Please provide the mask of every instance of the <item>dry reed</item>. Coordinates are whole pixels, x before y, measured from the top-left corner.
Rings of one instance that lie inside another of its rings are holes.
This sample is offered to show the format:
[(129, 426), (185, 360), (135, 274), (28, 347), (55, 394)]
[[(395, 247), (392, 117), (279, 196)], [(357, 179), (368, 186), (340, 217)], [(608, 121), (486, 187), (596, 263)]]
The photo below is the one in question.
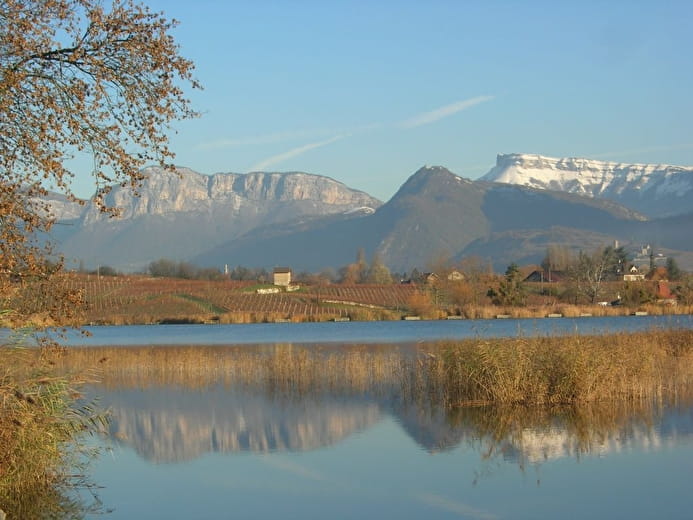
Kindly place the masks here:
[(86, 381), (82, 378), (55, 373), (47, 360), (54, 355), (46, 348), (26, 350), (16, 347), (0, 346), (0, 499), (0, 506), (14, 518), (42, 518), (52, 514), (68, 514), (83, 509), (83, 503), (65, 491), (69, 488), (85, 484), (79, 473), (83, 466), (85, 452), (75, 438), (85, 431), (93, 431), (103, 424), (103, 416), (99, 416), (90, 404), (77, 402), (79, 395), (76, 389)]
[(655, 330), (647, 332), (611, 334), (600, 336), (535, 337), (499, 339), (474, 339), (426, 344), (411, 348), (386, 346), (334, 347), (279, 345), (268, 347), (213, 347), (69, 348), (53, 361), (65, 369), (72, 371), (97, 366), (102, 367), (101, 379), (106, 386), (141, 384), (178, 384), (194, 387), (216, 384), (264, 385), (281, 393), (301, 393), (316, 389), (335, 389), (357, 392), (371, 391), (377, 387), (398, 388), (401, 394), (422, 396), (450, 407), (487, 403), (535, 405), (649, 399), (668, 395), (693, 384), (693, 330)]
[(539, 337), (493, 340), (469, 340), (436, 346), (426, 358), (426, 370), (437, 375), (431, 379), (450, 406), (473, 403), (565, 404), (586, 402), (652, 399), (674, 394), (682, 387), (690, 387), (693, 383), (693, 330), (611, 334), (601, 336)]

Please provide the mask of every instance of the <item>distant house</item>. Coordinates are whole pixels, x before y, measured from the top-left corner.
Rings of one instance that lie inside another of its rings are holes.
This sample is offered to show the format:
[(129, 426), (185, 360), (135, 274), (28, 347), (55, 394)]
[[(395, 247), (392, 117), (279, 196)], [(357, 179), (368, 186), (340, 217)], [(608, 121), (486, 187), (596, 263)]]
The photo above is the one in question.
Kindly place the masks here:
[(654, 249), (650, 245), (646, 245), (636, 251), (633, 257), (632, 262), (641, 272), (645, 272), (651, 269), (659, 266), (663, 266), (666, 264), (667, 258), (663, 253), (655, 253)]
[(290, 268), (286, 267), (276, 267), (273, 271), (273, 284), (276, 285), (285, 287), (290, 285), (292, 272)]
[(431, 272), (425, 272), (427, 273), (423, 273), (423, 278), (425, 282), (426, 283), (431, 284), (436, 282), (439, 280), (439, 276), (435, 273)]
[(670, 300), (674, 299), (674, 295), (672, 293), (667, 280), (658, 280), (656, 290), (656, 298), (663, 300)]
[(642, 281), (645, 279), (645, 275), (641, 273), (639, 269), (634, 265), (632, 265), (629, 270), (629, 272), (623, 275), (623, 280), (633, 282), (638, 281)]
[(456, 270), (452, 270), (447, 276), (448, 281), (464, 281), (465, 277), (464, 274)]

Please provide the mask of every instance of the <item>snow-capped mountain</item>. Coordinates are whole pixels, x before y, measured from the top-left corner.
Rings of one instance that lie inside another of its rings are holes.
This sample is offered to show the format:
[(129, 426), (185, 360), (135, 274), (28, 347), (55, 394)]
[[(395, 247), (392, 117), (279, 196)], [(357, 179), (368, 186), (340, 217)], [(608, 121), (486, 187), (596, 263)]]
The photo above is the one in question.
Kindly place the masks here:
[(693, 212), (693, 167), (644, 164), (631, 164), (601, 161), (581, 158), (552, 158), (534, 154), (502, 154), (497, 156), (496, 166), (480, 179), (487, 181), (520, 185), (534, 188), (567, 192), (612, 200), (651, 217), (661, 217)]

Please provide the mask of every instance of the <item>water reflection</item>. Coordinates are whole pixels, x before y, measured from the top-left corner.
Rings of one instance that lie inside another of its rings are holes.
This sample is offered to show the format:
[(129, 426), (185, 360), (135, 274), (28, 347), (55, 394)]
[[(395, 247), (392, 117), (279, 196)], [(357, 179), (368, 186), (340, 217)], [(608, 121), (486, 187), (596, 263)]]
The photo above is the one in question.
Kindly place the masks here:
[(452, 420), (455, 424), (469, 430), (467, 440), (476, 444), (485, 458), (501, 457), (505, 460), (516, 462), (522, 466), (567, 457), (578, 459), (585, 455), (605, 456), (626, 451), (655, 451), (668, 445), (672, 446), (686, 438), (693, 440), (693, 409), (689, 404), (673, 407), (650, 403), (627, 403), (619, 405), (594, 404), (577, 407), (559, 407), (547, 409), (489, 408), (456, 411)]
[(154, 462), (170, 462), (192, 459), (208, 452), (239, 452), (248, 451), (257, 453), (313, 450), (334, 444), (352, 433), (362, 430), (378, 422), (382, 414), (380, 407), (376, 402), (312, 398), (300, 401), (283, 399), (263, 391), (215, 386), (200, 390), (178, 387), (150, 387), (142, 390), (126, 389), (101, 392), (103, 403), (110, 411), (111, 419), (109, 431), (113, 439), (130, 445), (143, 457)]
[(478, 451), (484, 460), (506, 460), (523, 466), (565, 457), (579, 458), (587, 454), (603, 456), (633, 449), (653, 450), (693, 437), (693, 405), (680, 396), (671, 401), (627, 401), (616, 404), (552, 407), (446, 406), (435, 385), (422, 379), (421, 360), (411, 347), (375, 347), (305, 348), (288, 345), (257, 349), (181, 347), (177, 348), (97, 349), (74, 350), (62, 361), (73, 369), (101, 364), (107, 368), (101, 375), (103, 383), (88, 389), (111, 411), (110, 435), (114, 442), (128, 444), (144, 459), (156, 462), (174, 462), (194, 459), (206, 453), (309, 451), (331, 446), (392, 416), (421, 449), (432, 453), (464, 447)]

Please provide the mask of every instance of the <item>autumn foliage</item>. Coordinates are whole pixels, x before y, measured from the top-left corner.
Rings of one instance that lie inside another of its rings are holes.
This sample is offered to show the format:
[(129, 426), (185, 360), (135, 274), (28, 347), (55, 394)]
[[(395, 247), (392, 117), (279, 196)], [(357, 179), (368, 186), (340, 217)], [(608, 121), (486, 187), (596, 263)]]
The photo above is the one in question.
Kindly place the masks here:
[[(46, 197), (50, 189), (74, 201), (72, 182), (78, 174), (90, 174), (96, 188), (95, 203), (104, 211), (116, 213), (106, 206), (104, 198), (113, 184), (136, 188), (142, 180), (141, 166), (153, 162), (166, 167), (174, 155), (167, 146), (170, 122), (195, 116), (182, 88), (197, 87), (192, 62), (182, 57), (170, 32), (176, 23), (132, 0), (0, 0), (0, 317), (2, 325), (21, 326), (31, 317), (37, 325), (59, 325), (76, 320), (83, 292), (65, 285), (60, 258), (46, 245), (55, 219)], [(37, 359), (27, 358), (21, 350), (0, 344), (0, 475), (1, 517), (24, 518), (73, 517), (74, 500), (63, 492), (66, 484), (75, 484), (76, 475), (67, 470), (66, 443), (95, 426), (96, 417), (91, 408), (81, 410), (73, 389), (82, 382), (76, 377), (53, 376), (51, 363), (43, 358), (48, 349), (32, 349)], [(86, 155), (92, 160), (91, 172), (74, 171), (71, 159)]]
[[(117, 0), (106, 3), (96, 0), (0, 0), (0, 271), (4, 293), (11, 289), (10, 278), (16, 281), (49, 276), (59, 264), (48, 267), (46, 260), (52, 253), (36, 237), (49, 231), (53, 224), (51, 208), (44, 198), (49, 188), (75, 200), (71, 186), (76, 174), (91, 174), (96, 188), (95, 201), (103, 210), (115, 212), (114, 208), (106, 208), (104, 198), (112, 184), (136, 186), (142, 181), (141, 166), (154, 162), (166, 167), (173, 156), (167, 144), (170, 122), (196, 116), (182, 90), (184, 85), (199, 86), (192, 75), (193, 64), (178, 54), (179, 49), (170, 33), (176, 23), (132, 0)], [(71, 169), (70, 159), (82, 155), (90, 156), (93, 165), (90, 172), (78, 172)]]

